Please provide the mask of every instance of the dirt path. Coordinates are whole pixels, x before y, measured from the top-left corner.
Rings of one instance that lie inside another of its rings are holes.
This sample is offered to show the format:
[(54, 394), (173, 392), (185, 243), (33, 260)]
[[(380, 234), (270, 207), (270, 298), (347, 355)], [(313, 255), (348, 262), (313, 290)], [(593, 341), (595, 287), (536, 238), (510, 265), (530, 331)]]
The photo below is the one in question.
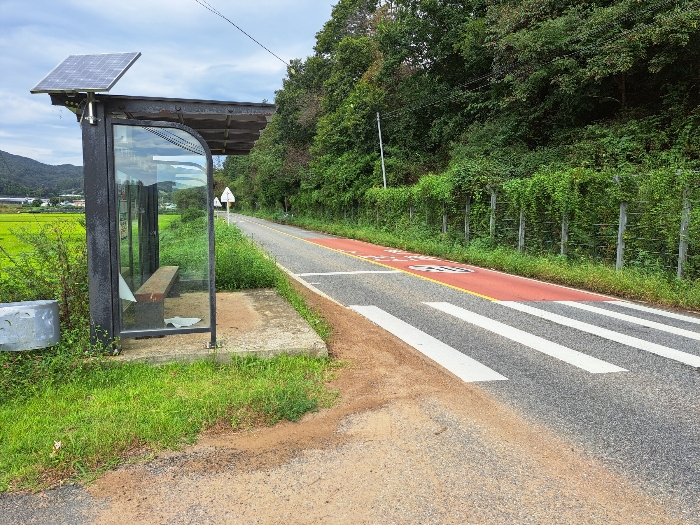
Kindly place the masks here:
[(530, 425), (475, 386), (461, 382), (357, 314), (304, 290), (310, 302), (325, 312), (335, 331), (329, 347), (333, 356), (350, 364), (331, 385), (340, 390), (342, 400), (336, 407), (305, 416), (300, 422), (240, 433), (212, 433), (182, 452), (163, 454), (155, 460), (110, 472), (87, 489), (92, 504), (86, 523), (109, 524), (291, 523), (296, 524), (399, 524), (448, 523), (499, 524), (523, 523), (650, 524), (681, 523), (668, 515), (664, 507), (546, 431)]

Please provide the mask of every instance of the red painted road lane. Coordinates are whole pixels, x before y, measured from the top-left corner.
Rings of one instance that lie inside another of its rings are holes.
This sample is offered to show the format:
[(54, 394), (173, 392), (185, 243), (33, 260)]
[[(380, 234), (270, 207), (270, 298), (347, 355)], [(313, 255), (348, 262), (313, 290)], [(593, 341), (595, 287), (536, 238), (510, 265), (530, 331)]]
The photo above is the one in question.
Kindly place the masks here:
[(379, 246), (355, 240), (336, 238), (316, 238), (306, 240), (315, 244), (343, 252), (347, 254), (435, 281), (475, 294), (491, 299), (506, 301), (610, 301), (607, 297), (511, 275), (432, 257)]

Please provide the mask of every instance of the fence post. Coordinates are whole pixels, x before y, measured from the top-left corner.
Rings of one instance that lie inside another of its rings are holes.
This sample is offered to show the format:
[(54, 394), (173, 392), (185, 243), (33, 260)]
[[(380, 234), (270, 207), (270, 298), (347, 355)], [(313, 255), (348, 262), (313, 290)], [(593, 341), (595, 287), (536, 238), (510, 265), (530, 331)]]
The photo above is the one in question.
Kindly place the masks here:
[(490, 230), (490, 237), (495, 239), (496, 217), (496, 192), (489, 187), (491, 193), (490, 220), (489, 226)]
[(470, 241), (470, 222), (469, 218), (471, 203), (471, 197), (468, 195), (466, 198), (465, 206), (464, 225), (464, 236), (465, 242), (467, 245)]
[(616, 270), (619, 270), (623, 268), (624, 260), (624, 255), (625, 245), (624, 236), (627, 224), (627, 210), (628, 202), (620, 202), (619, 223), (617, 245)]
[(690, 221), (691, 207), (689, 196), (689, 191), (688, 187), (684, 187), (683, 196), (681, 217), (680, 236), (678, 257), (677, 276), (679, 279), (683, 279), (684, 273), (684, 267), (687, 261), (688, 245), (688, 234)]
[(563, 255), (567, 255), (567, 247), (569, 235), (568, 234), (568, 216), (566, 210), (562, 214), (561, 239), (560, 254)]
[(445, 234), (447, 233), (447, 220), (446, 207), (444, 202), (443, 201), (442, 212), (442, 233)]
[(411, 223), (413, 221), (414, 211), (415, 211), (414, 206), (412, 203), (409, 207), (409, 219)]
[(525, 237), (525, 225), (524, 210), (522, 207), (520, 210), (519, 222), (518, 241), (518, 251), (522, 253), (524, 249)]

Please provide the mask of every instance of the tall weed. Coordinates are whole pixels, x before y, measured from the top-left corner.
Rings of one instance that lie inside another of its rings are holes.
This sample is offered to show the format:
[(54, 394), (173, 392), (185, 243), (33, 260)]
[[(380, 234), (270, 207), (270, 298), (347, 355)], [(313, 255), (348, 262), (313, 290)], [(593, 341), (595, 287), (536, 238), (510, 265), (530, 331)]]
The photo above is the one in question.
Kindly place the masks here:
[(71, 329), (84, 325), (89, 319), (86, 236), (84, 218), (74, 221), (59, 221), (43, 224), (36, 232), (26, 229), (12, 232), (25, 248), (18, 253), (12, 254), (0, 245), (0, 256), (4, 259), (0, 264), (0, 302), (30, 301), (44, 299), (58, 300), (59, 306), (59, 314), (62, 329)]

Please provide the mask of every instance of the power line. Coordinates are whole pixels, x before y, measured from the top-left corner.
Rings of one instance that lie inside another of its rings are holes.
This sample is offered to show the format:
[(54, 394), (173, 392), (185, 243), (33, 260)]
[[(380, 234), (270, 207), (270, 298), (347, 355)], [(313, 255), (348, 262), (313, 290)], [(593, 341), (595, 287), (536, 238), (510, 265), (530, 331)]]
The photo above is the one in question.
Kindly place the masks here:
[[(533, 70), (540, 67), (546, 66), (592, 49), (612, 42), (639, 31), (646, 29), (666, 20), (679, 16), (698, 7), (697, 5), (690, 4), (684, 9), (672, 13), (648, 23), (636, 27), (609, 38), (563, 55), (554, 58), (548, 61), (518, 68), (516, 64), (510, 68), (502, 69), (473, 79), (464, 83), (456, 85), (453, 89), (472, 84), (483, 80), (492, 79), (504, 73), (508, 74), (513, 72), (518, 73), (522, 73)], [(490, 81), (471, 89), (461, 89), (457, 92), (437, 100), (423, 104), (402, 108), (387, 113), (383, 116), (386, 118), (436, 105), (442, 102), (448, 101), (468, 93), (472, 93), (490, 85)], [(663, 5), (669, 2), (661, 2), (657, 7)], [(637, 14), (642, 14), (646, 11), (644, 11)]]
[(291, 68), (291, 65), (262, 44), (233, 22), (221, 13), (205, 0), (195, 0), (195, 2), (214, 14), (220, 17), (226, 21), (233, 26), (250, 39), (268, 52), (287, 66)]

